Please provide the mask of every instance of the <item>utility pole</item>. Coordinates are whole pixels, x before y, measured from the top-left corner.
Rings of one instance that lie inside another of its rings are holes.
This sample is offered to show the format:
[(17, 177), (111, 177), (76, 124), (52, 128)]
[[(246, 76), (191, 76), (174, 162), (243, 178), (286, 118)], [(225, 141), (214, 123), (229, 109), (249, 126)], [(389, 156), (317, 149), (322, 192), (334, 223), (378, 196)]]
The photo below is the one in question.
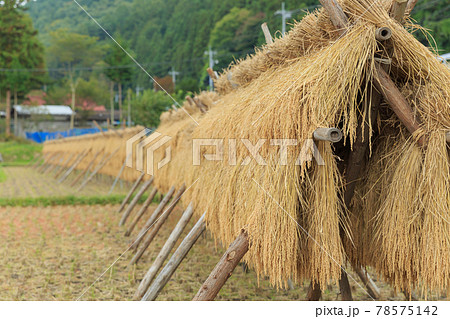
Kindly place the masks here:
[(284, 37), (286, 30), (286, 20), (291, 18), (294, 11), (285, 10), (285, 1), (284, 3), (283, 1), (281, 10), (276, 11), (275, 14), (276, 15), (281, 15), (282, 19), (282, 34)]
[(171, 74), (172, 78), (172, 79), (174, 87), (174, 91), (175, 91), (176, 83), (176, 78), (178, 74), (179, 76), (180, 72), (175, 71), (175, 69), (173, 66), (171, 70), (169, 73), (170, 76)]
[[(210, 46), (207, 52), (206, 50), (204, 54), (209, 56), (209, 66), (213, 71), (214, 69), (214, 65), (219, 62), (217, 61), (219, 60), (215, 60), (215, 58), (214, 58), (217, 53), (217, 51), (213, 51)], [(212, 91), (214, 90), (214, 86), (212, 77), (210, 75), (209, 77), (209, 81), (210, 91)]]
[(131, 127), (131, 98), (132, 90), (133, 89), (129, 88), (127, 94), (128, 106), (127, 113), (127, 117), (128, 127)]

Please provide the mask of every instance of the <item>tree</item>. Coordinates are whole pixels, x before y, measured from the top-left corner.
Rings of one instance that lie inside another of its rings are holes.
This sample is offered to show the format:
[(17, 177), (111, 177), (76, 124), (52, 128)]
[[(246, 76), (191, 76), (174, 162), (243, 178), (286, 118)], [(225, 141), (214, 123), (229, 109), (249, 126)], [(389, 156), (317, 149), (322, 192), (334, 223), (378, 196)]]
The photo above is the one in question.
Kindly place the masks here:
[(153, 90), (145, 90), (140, 96), (135, 98), (131, 103), (133, 106), (132, 113), (135, 124), (139, 125), (143, 125), (150, 128), (153, 127), (157, 127), (160, 121), (160, 114), (170, 108), (173, 103), (173, 101), (168, 95), (161, 91), (154, 92)]
[(126, 50), (127, 52), (131, 54), (128, 46), (124, 40), (119, 36), (114, 37), (118, 43), (123, 47), (121, 48), (115, 42), (111, 42), (108, 48), (106, 56), (104, 62), (110, 67), (105, 70), (105, 73), (111, 81), (111, 86), (110, 90), (111, 98), (111, 121), (113, 124), (114, 118), (114, 103), (113, 99), (114, 89), (114, 84), (117, 84), (118, 90), (119, 100), (118, 98), (119, 106), (120, 122), (123, 123), (122, 100), (122, 85), (127, 82), (131, 80), (133, 73), (133, 62), (130, 58), (122, 49)]
[(70, 129), (74, 127), (75, 108), (77, 87), (79, 83), (80, 78), (84, 77), (88, 74), (90, 69), (98, 62), (102, 60), (104, 50), (98, 43), (98, 38), (71, 32), (65, 29), (61, 29), (50, 33), (51, 39), (51, 44), (48, 50), (50, 60), (53, 66), (60, 67), (64, 70), (63, 73), (67, 79), (71, 93), (71, 106), (73, 113), (71, 118)]
[(33, 27), (32, 22), (29, 16), (23, 13), (23, 9), (20, 5), (23, 1), (6, 0), (0, 3), (0, 68), (4, 70), (0, 74), (0, 89), (6, 91), (6, 134), (10, 136), (11, 93), (14, 92), (15, 102), (16, 104), (18, 91), (26, 91), (42, 83), (42, 74), (46, 72), (37, 72), (33, 74), (30, 69), (44, 68), (43, 49), (37, 38), (37, 32)]

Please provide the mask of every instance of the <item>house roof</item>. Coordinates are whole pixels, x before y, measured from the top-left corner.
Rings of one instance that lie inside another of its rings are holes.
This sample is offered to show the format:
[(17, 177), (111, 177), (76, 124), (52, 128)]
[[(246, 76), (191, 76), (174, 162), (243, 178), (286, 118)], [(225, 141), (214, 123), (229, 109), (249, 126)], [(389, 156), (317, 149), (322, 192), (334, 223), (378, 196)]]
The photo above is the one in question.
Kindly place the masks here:
[(69, 106), (57, 105), (43, 105), (30, 107), (26, 107), (19, 105), (12, 106), (17, 112), (20, 115), (43, 114), (47, 115), (62, 116), (69, 116), (75, 113), (72, 110)]

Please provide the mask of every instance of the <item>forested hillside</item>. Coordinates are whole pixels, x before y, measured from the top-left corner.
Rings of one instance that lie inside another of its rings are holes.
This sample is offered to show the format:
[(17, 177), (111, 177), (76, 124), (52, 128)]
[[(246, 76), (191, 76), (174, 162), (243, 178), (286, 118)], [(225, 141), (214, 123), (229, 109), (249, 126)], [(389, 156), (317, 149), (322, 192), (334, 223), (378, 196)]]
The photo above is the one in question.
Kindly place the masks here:
[[(116, 36), (120, 34), (134, 53), (137, 59), (153, 74), (164, 76), (173, 67), (180, 72), (181, 86), (187, 88), (202, 84), (206, 77), (205, 71), (208, 60), (204, 53), (210, 44), (217, 51), (218, 69), (224, 67), (234, 58), (238, 58), (254, 51), (254, 46), (263, 43), (263, 36), (259, 26), (262, 22), (267, 21), (272, 33), (281, 29), (281, 16), (273, 14), (281, 8), (281, 0), (261, 0), (257, 1), (245, 0), (82, 0), (78, 1), (109, 32)], [(29, 4), (29, 12), (44, 44), (48, 46), (50, 42), (50, 32), (64, 28), (79, 33), (97, 37), (103, 41), (108, 37), (72, 0), (38, 0)], [(450, 52), (450, 2), (441, 0), (420, 0), (415, 9), (414, 18), (425, 27), (431, 29), (441, 53)], [(312, 9), (319, 4), (319, 0), (286, 0), (286, 10), (297, 10), (288, 23), (301, 18), (302, 9), (308, 8)], [(148, 87), (148, 81), (144, 72), (135, 72), (135, 84)], [(423, 36), (417, 35), (423, 40)]]

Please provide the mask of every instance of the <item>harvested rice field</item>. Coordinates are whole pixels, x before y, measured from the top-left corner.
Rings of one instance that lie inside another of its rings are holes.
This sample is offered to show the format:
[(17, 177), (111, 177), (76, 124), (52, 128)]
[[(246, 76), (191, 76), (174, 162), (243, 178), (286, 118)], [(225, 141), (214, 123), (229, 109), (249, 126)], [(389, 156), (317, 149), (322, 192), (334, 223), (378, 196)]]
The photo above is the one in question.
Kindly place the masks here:
[[(8, 166), (2, 168), (4, 175), (4, 181), (0, 183), (0, 198), (18, 198), (51, 197), (56, 197), (73, 195), (82, 196), (101, 196), (107, 194), (114, 179), (102, 176), (88, 183), (86, 187), (77, 193), (77, 188), (81, 181), (73, 187), (69, 186), (78, 175), (73, 174), (63, 183), (59, 183), (55, 177), (57, 170), (56, 168), (52, 174), (40, 174), (37, 170), (30, 167), (20, 166)], [(128, 183), (120, 182), (114, 190), (113, 194), (123, 194), (127, 192)]]
[[(2, 243), (0, 247), (0, 300), (76, 300), (129, 246), (129, 238), (123, 236), (124, 230), (116, 226), (120, 217), (117, 213), (118, 205), (104, 206), (70, 206), (14, 208), (0, 208), (0, 239)], [(127, 266), (132, 255), (129, 251), (112, 267), (83, 295), (82, 300), (131, 300), (138, 283), (158, 253), (180, 216), (181, 211), (177, 210), (171, 216), (137, 266), (129, 268)], [(158, 300), (191, 300), (224, 251), (222, 247), (216, 247), (209, 235), (204, 235), (199, 240), (168, 284), (160, 294)], [(259, 283), (253, 270), (245, 273), (242, 266), (237, 268), (218, 296), (216, 300), (305, 300), (308, 284), (289, 290), (276, 290), (263, 277)], [(375, 281), (382, 289), (384, 297), (389, 300), (405, 300), (401, 294), (395, 295), (393, 291), (380, 281)], [(354, 298), (358, 300), (371, 300), (358, 285), (359, 283), (351, 282)], [(323, 300), (335, 300), (339, 299), (337, 286), (328, 286), (323, 295)], [(153, 205), (151, 211), (157, 206)]]

